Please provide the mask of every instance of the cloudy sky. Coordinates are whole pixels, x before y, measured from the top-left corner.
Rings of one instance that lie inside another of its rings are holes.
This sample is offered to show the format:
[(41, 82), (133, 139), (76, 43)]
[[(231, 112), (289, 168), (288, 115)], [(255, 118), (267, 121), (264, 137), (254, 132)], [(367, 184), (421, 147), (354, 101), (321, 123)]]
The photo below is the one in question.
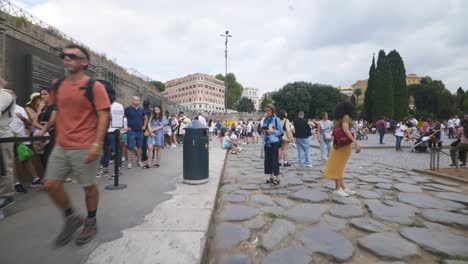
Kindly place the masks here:
[(450, 90), (454, 91), (460, 86), (468, 89), (468, 1), (458, 0), (422, 0), (418, 1), (372, 0), (238, 0), (234, 1), (220, 0), (97, 0), (17, 0), (16, 2), (40, 18), (96, 50), (116, 59), (119, 64), (129, 68), (134, 68), (153, 79), (165, 81), (198, 72), (214, 75), (224, 71), (224, 39), (218, 35), (228, 29), (233, 36), (229, 40), (228, 72), (234, 72), (243, 86), (259, 88), (263, 92), (277, 89), (289, 82), (300, 80), (335, 85), (350, 85), (359, 79), (366, 79), (373, 54), (383, 49), (387, 52), (394, 49), (399, 51), (404, 60), (407, 73), (430, 76), (434, 79), (442, 80)]

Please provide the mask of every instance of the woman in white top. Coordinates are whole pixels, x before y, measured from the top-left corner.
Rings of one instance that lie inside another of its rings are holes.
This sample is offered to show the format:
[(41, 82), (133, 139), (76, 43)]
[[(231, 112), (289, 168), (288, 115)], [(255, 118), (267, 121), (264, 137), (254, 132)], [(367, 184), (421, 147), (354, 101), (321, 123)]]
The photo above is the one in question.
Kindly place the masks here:
[(322, 161), (327, 161), (331, 149), (332, 141), (332, 136), (333, 122), (328, 119), (328, 113), (324, 112), (320, 115), (322, 115), (322, 119), (319, 123), (318, 128), (318, 141), (320, 145), (321, 157)]
[(214, 134), (215, 128), (215, 121), (214, 123), (212, 119), (211, 118), (208, 122), (209, 132), (209, 137), (211, 142), (212, 140), (212, 138)]
[(406, 123), (405, 121), (401, 121), (397, 126), (395, 130), (396, 144), (396, 151), (402, 151), (401, 147), (401, 143), (403, 138), (404, 137), (407, 130)]

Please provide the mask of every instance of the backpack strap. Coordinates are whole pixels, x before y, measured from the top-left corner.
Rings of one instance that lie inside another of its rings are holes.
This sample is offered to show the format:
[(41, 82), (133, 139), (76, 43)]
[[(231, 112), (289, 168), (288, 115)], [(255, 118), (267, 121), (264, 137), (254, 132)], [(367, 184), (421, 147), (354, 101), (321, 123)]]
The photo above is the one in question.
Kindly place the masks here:
[(1, 112), (1, 116), (2, 116), (6, 113), (8, 112), (8, 116), (11, 117), (12, 117), (12, 115), (10, 111), (10, 110), (14, 104), (15, 102), (15, 100), (12, 95), (12, 100), (10, 104)]
[(97, 81), (92, 78), (90, 78), (87, 82), (85, 87), (79, 88), (81, 89), (85, 89), (85, 95), (86, 97), (90, 102), (93, 108), (93, 111), (96, 112), (96, 108), (94, 102), (94, 95), (93, 91), (94, 83)]

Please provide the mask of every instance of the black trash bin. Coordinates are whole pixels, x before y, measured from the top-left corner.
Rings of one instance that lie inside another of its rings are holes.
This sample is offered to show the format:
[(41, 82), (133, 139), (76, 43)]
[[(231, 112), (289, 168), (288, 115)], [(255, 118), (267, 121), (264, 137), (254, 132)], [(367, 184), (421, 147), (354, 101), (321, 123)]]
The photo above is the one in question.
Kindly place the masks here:
[(189, 126), (185, 127), (185, 135), (183, 145), (183, 182), (189, 184), (202, 184), (208, 182), (209, 170), (209, 139), (208, 128), (199, 121), (195, 119)]

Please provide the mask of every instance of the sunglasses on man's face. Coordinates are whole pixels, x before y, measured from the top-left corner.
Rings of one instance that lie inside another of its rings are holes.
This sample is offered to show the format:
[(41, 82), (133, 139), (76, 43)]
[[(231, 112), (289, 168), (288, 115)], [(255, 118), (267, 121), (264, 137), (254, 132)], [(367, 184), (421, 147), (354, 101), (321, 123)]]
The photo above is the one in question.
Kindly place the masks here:
[(78, 55), (70, 53), (61, 53), (60, 56), (61, 59), (65, 59), (67, 57), (72, 60), (84, 59), (83, 57), (79, 57)]

